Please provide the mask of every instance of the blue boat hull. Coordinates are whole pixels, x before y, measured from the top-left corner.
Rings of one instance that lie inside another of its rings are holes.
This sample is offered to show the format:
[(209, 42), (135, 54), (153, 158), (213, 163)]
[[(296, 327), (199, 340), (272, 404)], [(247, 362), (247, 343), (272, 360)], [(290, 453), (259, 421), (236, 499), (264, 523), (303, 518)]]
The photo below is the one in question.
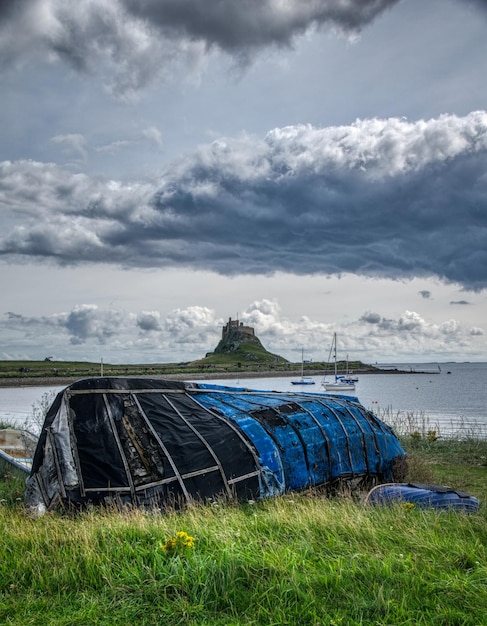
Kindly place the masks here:
[(467, 493), (455, 490), (449, 487), (434, 485), (428, 485), (412, 483), (392, 483), (379, 485), (373, 488), (368, 494), (366, 498), (366, 502), (373, 505), (384, 505), (396, 503), (412, 504), (421, 508), (427, 508), (457, 510), (475, 514), (479, 509), (479, 502), (477, 498)]

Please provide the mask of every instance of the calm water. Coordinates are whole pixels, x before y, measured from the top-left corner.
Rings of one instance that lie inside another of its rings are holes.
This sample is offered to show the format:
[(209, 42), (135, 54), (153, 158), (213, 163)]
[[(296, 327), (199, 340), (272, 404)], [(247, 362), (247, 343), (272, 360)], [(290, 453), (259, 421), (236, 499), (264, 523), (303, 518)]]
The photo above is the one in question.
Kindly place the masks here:
[[(418, 371), (431, 371), (426, 374), (413, 373), (403, 374), (369, 374), (361, 376), (352, 395), (356, 396), (365, 407), (374, 411), (378, 416), (394, 425), (412, 420), (427, 429), (436, 429), (442, 434), (461, 433), (487, 436), (487, 363), (450, 363), (440, 364), (441, 374), (436, 363), (428, 364), (399, 364), (397, 368)], [(53, 397), (63, 387), (27, 387), (23, 388), (0, 388), (0, 420), (22, 426), (33, 412), (33, 406), (40, 406), (46, 394)], [(317, 384), (307, 387), (298, 387), (291, 384), (293, 377), (211, 380), (206, 382), (233, 386), (298, 393), (303, 390), (309, 392), (322, 392), (320, 375), (313, 377)]]
[(34, 407), (40, 407), (45, 403), (43, 399), (45, 397), (50, 400), (54, 399), (56, 393), (64, 388), (62, 387), (30, 387), (0, 388), (0, 421), (5, 422), (19, 427), (23, 427), (25, 422), (33, 415)]

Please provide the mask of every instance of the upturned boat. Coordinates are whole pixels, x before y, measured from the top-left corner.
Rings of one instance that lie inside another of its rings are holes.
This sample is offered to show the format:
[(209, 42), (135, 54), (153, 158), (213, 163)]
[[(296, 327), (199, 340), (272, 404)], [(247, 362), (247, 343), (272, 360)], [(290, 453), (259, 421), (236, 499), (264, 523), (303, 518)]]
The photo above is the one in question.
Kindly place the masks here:
[(77, 507), (89, 504), (120, 503), (164, 509), (196, 500), (206, 502), (221, 498), (249, 501), (319, 486), (334, 492), (342, 483), (347, 487), (402, 480), (406, 469), (406, 454), (392, 428), (360, 404), (357, 398), (322, 393), (265, 391), (201, 383), (139, 378), (100, 377), (77, 381), (58, 394), (46, 416), (27, 483), (25, 502), (28, 509), (39, 514), (60, 505)]
[(445, 486), (428, 484), (412, 483), (392, 483), (390, 484), (380, 484), (371, 489), (365, 498), (365, 502), (374, 505), (379, 505), (399, 503), (412, 505), (421, 508), (445, 509), (463, 511), (469, 513), (477, 512), (479, 509), (479, 502), (477, 498), (468, 493)]

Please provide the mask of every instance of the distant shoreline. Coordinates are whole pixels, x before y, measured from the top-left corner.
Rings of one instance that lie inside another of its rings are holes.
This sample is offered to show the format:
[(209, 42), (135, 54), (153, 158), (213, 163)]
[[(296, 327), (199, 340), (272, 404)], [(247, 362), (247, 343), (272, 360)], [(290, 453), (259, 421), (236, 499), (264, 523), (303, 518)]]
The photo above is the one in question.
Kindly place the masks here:
[[(167, 380), (201, 380), (230, 379), (269, 378), (296, 377), (298, 373), (290, 371), (274, 371), (270, 370), (266, 371), (255, 371), (211, 372), (207, 371), (195, 373), (177, 373), (162, 375), (130, 375), (126, 378), (151, 378)], [(0, 388), (16, 388), (38, 386), (38, 387), (67, 386), (86, 377), (75, 377), (51, 376), (27, 377), (11, 377), (0, 378)], [(423, 371), (417, 370), (383, 369), (372, 369), (374, 370), (356, 371), (358, 375), (381, 374), (387, 375), (394, 374), (435, 374), (440, 372)], [(315, 376), (323, 374), (317, 374), (316, 371), (311, 370), (308, 372), (304, 371), (305, 375)], [(94, 378), (99, 376), (90, 376)]]
[[(289, 377), (297, 376), (292, 372), (257, 371), (251, 372), (210, 372), (203, 372), (187, 374), (179, 373), (163, 375), (128, 375), (127, 378), (153, 379), (170, 380), (201, 380), (247, 378), (266, 378)], [(87, 377), (53, 377), (28, 377), (6, 378), (0, 378), (0, 388), (12, 388), (38, 386), (66, 386)], [(91, 376), (91, 378), (96, 378), (99, 376)], [(118, 376), (122, 378), (125, 376)]]

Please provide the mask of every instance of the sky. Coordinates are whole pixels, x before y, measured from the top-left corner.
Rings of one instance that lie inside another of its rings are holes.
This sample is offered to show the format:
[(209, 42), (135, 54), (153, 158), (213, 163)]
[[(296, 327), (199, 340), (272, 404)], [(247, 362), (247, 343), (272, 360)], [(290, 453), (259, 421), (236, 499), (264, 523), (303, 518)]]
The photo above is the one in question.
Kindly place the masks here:
[(292, 361), (327, 360), (334, 332), (338, 337), (338, 357), (369, 362), (487, 361), (487, 1), (461, 0), (131, 0), (0, 0), (0, 360), (52, 359), (113, 363), (187, 362), (214, 350), (229, 317), (252, 326), (265, 348)]

